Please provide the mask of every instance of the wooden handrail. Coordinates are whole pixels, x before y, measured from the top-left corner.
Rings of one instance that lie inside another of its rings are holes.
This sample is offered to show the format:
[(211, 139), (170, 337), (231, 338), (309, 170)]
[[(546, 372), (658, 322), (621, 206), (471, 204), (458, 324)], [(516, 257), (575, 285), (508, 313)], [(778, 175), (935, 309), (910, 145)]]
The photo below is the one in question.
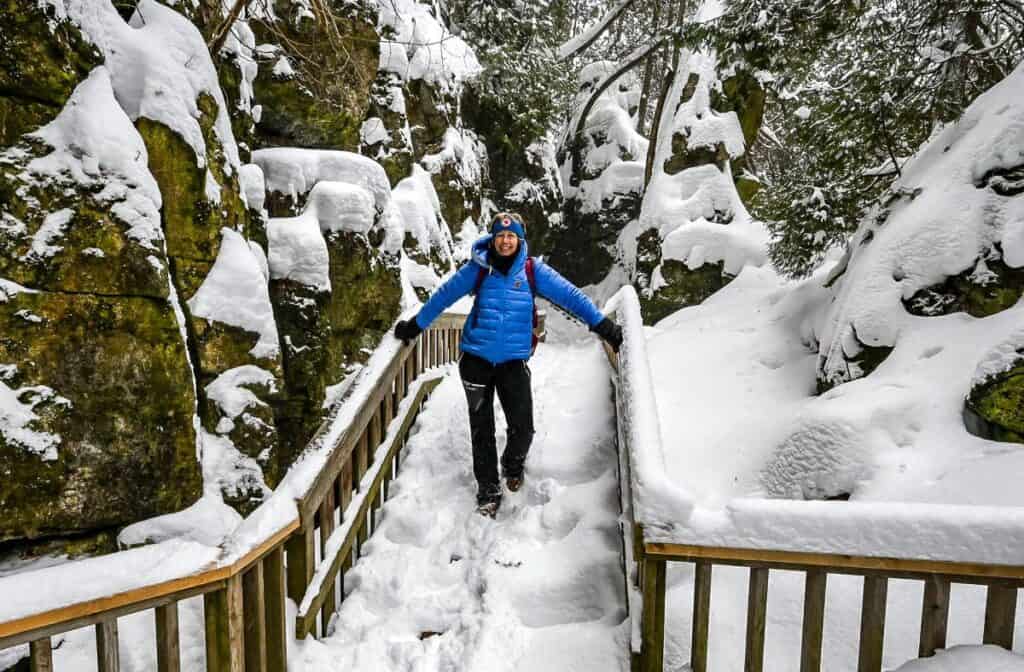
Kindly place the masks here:
[[(763, 669), (768, 577), (771, 570), (803, 571), (806, 575), (800, 672), (820, 672), (827, 578), (830, 573), (864, 576), (858, 667), (859, 672), (880, 672), (888, 579), (896, 578), (925, 581), (918, 656), (927, 657), (946, 644), (950, 584), (959, 583), (987, 585), (983, 643), (1012, 648), (1018, 589), (1024, 587), (1024, 565), (995, 560), (1012, 560), (1014, 554), (1003, 551), (1000, 558), (969, 562), (932, 557), (883, 557), (858, 553), (803, 551), (781, 548), (754, 548), (701, 542), (692, 531), (676, 530), (659, 529), (657, 535), (648, 535), (634, 514), (638, 506), (634, 492), (631, 459), (636, 455), (628, 427), (635, 419), (629, 389), (618, 355), (605, 347), (615, 381), (623, 519), (623, 559), (627, 577), (635, 577), (641, 594), (634, 594), (633, 581), (627, 580), (628, 606), (633, 625), (631, 652), (634, 671), (659, 672), (663, 669), (667, 562), (686, 562), (695, 565), (690, 668), (693, 672), (707, 672), (712, 570), (715, 565), (744, 566), (750, 570), (744, 671), (757, 672)], [(817, 509), (815, 503), (791, 502), (777, 512), (773, 500), (747, 500), (745, 515), (759, 517), (760, 528), (774, 515), (780, 515), (780, 524), (793, 525), (792, 515), (820, 526), (837, 507), (857, 507), (857, 504), (831, 504), (829, 509)], [(1019, 530), (1023, 519), (1017, 513), (1002, 516), (1002, 530)], [(926, 513), (901, 504), (900, 512), (911, 524)], [(643, 350), (628, 340), (637, 336), (627, 329), (625, 346), (632, 354)], [(970, 514), (991, 524), (990, 510), (977, 510)], [(631, 289), (619, 297), (619, 306), (636, 298)], [(719, 539), (743, 541), (743, 535), (723, 532)], [(925, 517), (937, 525), (946, 512), (941, 511)], [(891, 536), (904, 529), (898, 526), (888, 530)]]
[[(345, 555), (351, 563), (384, 501), (390, 480), (397, 473), (400, 450), (427, 395), (441, 381), (437, 377), (421, 385), (411, 383), (426, 370), (457, 359), (458, 341), (465, 315), (444, 314), (412, 344), (401, 346), (377, 373), (368, 392), (357, 383), (364, 397), (337, 438), (328, 442), (330, 423), (325, 421), (311, 444), (330, 450), (326, 462), (295, 502), (295, 514), (277, 521), (265, 539), (235, 557), (231, 538), (221, 547), (222, 560), (204, 570), (128, 590), (22, 616), (0, 623), (0, 650), (29, 642), (33, 669), (53, 670), (51, 636), (91, 624), (97, 627), (97, 656), (101, 669), (117, 668), (117, 617), (154, 608), (157, 626), (157, 657), (160, 670), (179, 670), (177, 602), (204, 594), (206, 627), (207, 669), (217, 672), (253, 671), (286, 672), (285, 591), (299, 604), (323, 559), (315, 557), (313, 538), (317, 530), (325, 542), (334, 530), (334, 518), (339, 512), (353, 538), (345, 540)], [(331, 565), (330, 578), (317, 581), (314, 609), (307, 609), (296, 624), (296, 635), (301, 638), (314, 631), (318, 609), (325, 625), (336, 607), (334, 583), (341, 575), (341, 562)], [(353, 490), (361, 488), (361, 480), (392, 419), (397, 421), (398, 433), (389, 440), (383, 465), (356, 506), (350, 506)], [(411, 390), (415, 394), (411, 402), (401, 405)], [(401, 409), (402, 418), (393, 417)]]

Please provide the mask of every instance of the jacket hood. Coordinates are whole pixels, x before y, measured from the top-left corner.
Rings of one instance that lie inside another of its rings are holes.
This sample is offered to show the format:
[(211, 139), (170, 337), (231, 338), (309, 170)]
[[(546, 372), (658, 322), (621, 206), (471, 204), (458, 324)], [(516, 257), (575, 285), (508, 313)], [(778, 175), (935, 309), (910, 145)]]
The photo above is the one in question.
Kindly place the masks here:
[[(481, 267), (490, 270), (491, 266), (488, 257), (488, 250), (493, 236), (488, 234), (475, 241), (472, 247), (471, 255), (472, 261)], [(525, 259), (528, 253), (527, 248), (527, 244), (525, 240), (520, 239), (520, 244), (516, 254), (516, 259), (511, 268), (516, 268), (521, 264), (525, 263)]]

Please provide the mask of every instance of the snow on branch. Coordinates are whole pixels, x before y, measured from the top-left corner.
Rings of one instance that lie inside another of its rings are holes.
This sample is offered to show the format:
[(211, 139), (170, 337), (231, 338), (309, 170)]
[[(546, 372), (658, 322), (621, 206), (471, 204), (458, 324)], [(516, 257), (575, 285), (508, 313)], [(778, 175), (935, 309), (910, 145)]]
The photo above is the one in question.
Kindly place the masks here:
[(563, 43), (558, 49), (557, 53), (560, 60), (566, 60), (578, 54), (594, 43), (624, 11), (632, 5), (635, 0), (623, 0), (610, 10), (596, 23), (585, 31)]
[(605, 90), (620, 77), (645, 60), (650, 54), (664, 43), (668, 35), (664, 33), (637, 48), (621, 61), (617, 67), (598, 82), (586, 103), (582, 108), (574, 128), (574, 136), (579, 136), (583, 131), (586, 119), (593, 106)]

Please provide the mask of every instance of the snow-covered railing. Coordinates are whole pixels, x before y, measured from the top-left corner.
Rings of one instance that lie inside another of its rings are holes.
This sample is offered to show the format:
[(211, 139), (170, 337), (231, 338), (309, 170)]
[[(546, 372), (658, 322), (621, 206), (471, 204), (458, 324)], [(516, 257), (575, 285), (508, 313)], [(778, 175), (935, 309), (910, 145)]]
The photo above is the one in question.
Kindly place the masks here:
[[(174, 540), (0, 579), (0, 650), (28, 643), (32, 672), (54, 671), (51, 637), (86, 626), (95, 626), (98, 671), (113, 672), (119, 669), (118, 617), (148, 610), (154, 611), (158, 671), (177, 672), (181, 667), (178, 602), (204, 595), (206, 668), (216, 672), (287, 672), (287, 641), (324, 631), (338, 604), (344, 571), (353, 564), (372, 529), (400, 463), (400, 454), (422, 404), (441, 378), (424, 372), (456, 360), (464, 315), (444, 314), (412, 344), (405, 345), (387, 336), (355, 382), (268, 500), (242, 522), (220, 547)], [(286, 604), (290, 598), (299, 608), (293, 632), (289, 632)]]
[(619, 354), (607, 351), (615, 372), (624, 548), (629, 609), (633, 624), (632, 651), (635, 669), (650, 672), (663, 670), (667, 562), (686, 562), (695, 565), (690, 668), (693, 672), (707, 671), (712, 569), (716, 564), (749, 567), (745, 671), (763, 670), (769, 571), (776, 569), (805, 572), (800, 672), (821, 672), (827, 578), (830, 573), (864, 576), (857, 672), (881, 672), (888, 580), (897, 578), (924, 582), (918, 655), (924, 658), (945, 647), (951, 583), (977, 584), (987, 586), (982, 642), (1012, 649), (1018, 589), (1024, 586), (1024, 508), (873, 502), (836, 502), (743, 498), (713, 510), (697, 507), (689, 495), (666, 480), (656, 401), (646, 354), (639, 303), (632, 287), (625, 287), (604, 308), (623, 326), (624, 342)]

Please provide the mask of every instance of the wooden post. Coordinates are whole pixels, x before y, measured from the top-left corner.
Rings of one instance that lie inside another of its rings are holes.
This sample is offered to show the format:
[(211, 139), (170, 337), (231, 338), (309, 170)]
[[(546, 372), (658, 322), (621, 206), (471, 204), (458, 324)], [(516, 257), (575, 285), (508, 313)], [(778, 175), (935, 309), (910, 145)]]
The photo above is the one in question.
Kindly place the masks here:
[(935, 651), (946, 647), (950, 586), (949, 580), (939, 575), (932, 575), (925, 579), (925, 587), (922, 606), (921, 628), (919, 643), (919, 657), (929, 657), (934, 655)]
[[(325, 497), (320, 509), (321, 525), (320, 529), (321, 549), (321, 557), (327, 557), (327, 541), (335, 529), (335, 522), (334, 511), (335, 507), (334, 488), (331, 488)], [(330, 620), (336, 609), (336, 593), (334, 579), (327, 588), (326, 595), (321, 612), (322, 635), (326, 636)]]
[(420, 335), (415, 342), (414, 365), (415, 366), (413, 378), (418, 377), (424, 371), (423, 353), (424, 335)]
[(262, 561), (258, 561), (243, 574), (244, 652), (246, 672), (266, 672), (268, 663), (267, 638), (267, 613), (265, 601), (266, 591), (264, 569)]
[(747, 617), (746, 630), (745, 672), (763, 672), (766, 619), (766, 612), (769, 576), (769, 569), (764, 567), (751, 567), (749, 573)]
[(395, 387), (395, 408), (397, 409), (406, 395), (408, 386), (406, 381), (407, 367), (407, 360), (403, 360), (402, 364), (397, 371)]
[(286, 542), (287, 560), (287, 594), (296, 604), (300, 604), (313, 575), (315, 566), (313, 529), (311, 525), (296, 531)]
[(387, 430), (394, 416), (394, 409), (395, 409), (393, 393), (389, 387), (389, 389), (383, 398), (383, 430), (382, 434), (387, 432)]
[(244, 672), (244, 636), (243, 613), (243, 594), (240, 575), (229, 576), (224, 588), (204, 595), (204, 604), (207, 671), (212, 672)]
[(712, 564), (708, 561), (702, 560), (695, 563), (693, 614), (691, 649), (691, 672), (706, 672), (707, 668), (709, 621), (712, 573)]
[(858, 668), (858, 672), (880, 672), (882, 661), (887, 591), (887, 578), (883, 576), (869, 575), (864, 577)]
[(800, 672), (820, 672), (821, 668), (824, 614), (827, 583), (827, 574), (824, 570), (813, 569), (806, 572), (803, 614)]
[(284, 559), (285, 555), (284, 546), (277, 546), (263, 559), (266, 616), (267, 672), (287, 672), (287, 641), (288, 637), (286, 607), (286, 579)]
[(373, 420), (372, 418), (361, 434), (356, 448), (354, 473), (352, 475), (352, 490), (359, 490), (362, 477), (366, 472), (368, 468), (368, 457), (370, 441), (371, 441), (370, 435), (373, 430)]
[(1008, 650), (1012, 650), (1015, 623), (1016, 601), (1017, 592), (1016, 588), (993, 584), (988, 586), (987, 591), (983, 644), (995, 644)]
[(30, 641), (30, 672), (53, 672), (52, 649), (51, 639), (48, 637), (37, 640)]
[(98, 672), (119, 672), (119, 659), (118, 626), (116, 617), (106, 619), (96, 624), (96, 643), (98, 663)]
[(662, 559), (647, 558), (643, 562), (643, 610), (641, 624), (641, 672), (663, 672), (665, 619), (666, 573), (666, 561)]
[(179, 623), (178, 602), (173, 602), (166, 605), (158, 606), (154, 610), (156, 633), (157, 657), (158, 672), (180, 672), (180, 646)]

